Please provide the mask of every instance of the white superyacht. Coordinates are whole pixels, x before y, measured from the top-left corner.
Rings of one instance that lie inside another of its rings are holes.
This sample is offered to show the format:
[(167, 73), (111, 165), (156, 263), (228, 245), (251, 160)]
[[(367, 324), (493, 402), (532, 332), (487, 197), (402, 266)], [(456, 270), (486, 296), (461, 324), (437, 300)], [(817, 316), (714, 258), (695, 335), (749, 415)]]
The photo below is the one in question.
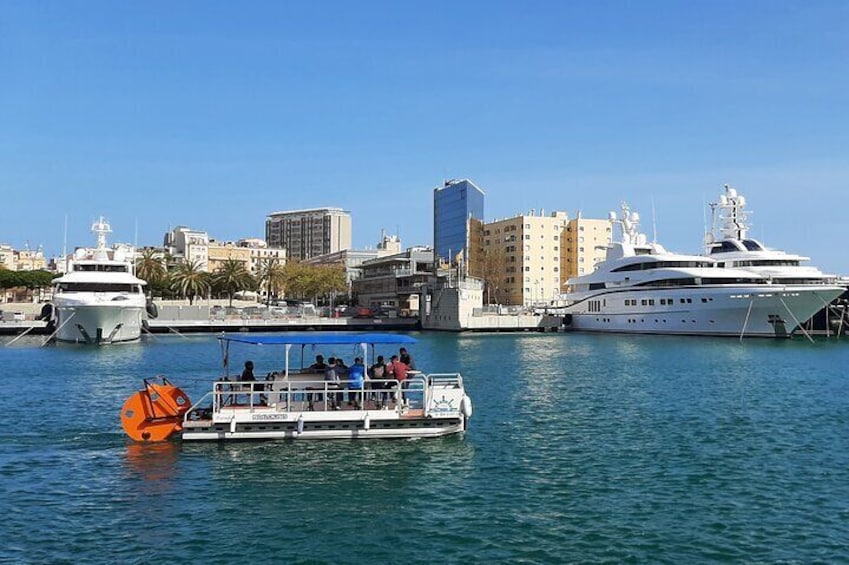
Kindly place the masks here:
[(648, 241), (644, 234), (639, 233), (639, 215), (623, 204), (620, 218), (611, 212), (611, 222), (620, 226), (620, 239), (608, 245), (606, 260), (598, 264), (593, 273), (569, 279), (567, 293), (561, 296), (564, 327), (569, 329), (602, 332), (726, 336), (788, 337), (808, 318), (843, 292), (844, 288), (834, 285), (779, 284), (759, 274), (741, 269), (719, 268), (713, 258), (668, 252), (658, 243)]
[(55, 337), (58, 341), (94, 344), (104, 344), (138, 340), (141, 334), (143, 314), (147, 308), (144, 290), (146, 282), (134, 276), (134, 249), (129, 245), (117, 244), (111, 248), (107, 247), (106, 235), (112, 231), (109, 224), (102, 217), (90, 228), (97, 237), (96, 248), (78, 248), (68, 262), (65, 274), (54, 281), (52, 323), (55, 328)]

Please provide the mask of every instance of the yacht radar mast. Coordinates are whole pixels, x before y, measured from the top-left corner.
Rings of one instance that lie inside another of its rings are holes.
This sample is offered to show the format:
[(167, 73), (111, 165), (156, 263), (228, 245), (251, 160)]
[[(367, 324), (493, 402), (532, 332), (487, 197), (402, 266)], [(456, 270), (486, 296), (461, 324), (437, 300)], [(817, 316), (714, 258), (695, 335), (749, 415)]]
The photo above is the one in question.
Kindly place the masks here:
[(748, 220), (748, 214), (744, 210), (746, 203), (745, 197), (737, 193), (736, 189), (724, 184), (725, 194), (721, 195), (719, 203), (715, 205), (719, 208), (719, 217), (721, 224), (719, 229), (720, 239), (732, 239), (743, 240), (747, 238), (747, 233), (749, 229)]
[(111, 227), (102, 215), (97, 222), (92, 223), (91, 231), (97, 235), (97, 242), (94, 255), (96, 260), (108, 260), (108, 251), (106, 237), (107, 234), (112, 232)]

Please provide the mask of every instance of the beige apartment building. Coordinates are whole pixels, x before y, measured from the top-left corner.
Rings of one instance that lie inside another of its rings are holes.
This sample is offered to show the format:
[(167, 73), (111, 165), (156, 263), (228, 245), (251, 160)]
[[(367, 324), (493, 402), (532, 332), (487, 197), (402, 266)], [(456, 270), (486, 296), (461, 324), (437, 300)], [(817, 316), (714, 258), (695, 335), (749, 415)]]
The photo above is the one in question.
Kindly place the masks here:
[(556, 299), (560, 294), (565, 275), (561, 264), (563, 237), (569, 222), (567, 212), (556, 211), (546, 216), (542, 210), (538, 213), (533, 209), (529, 214), (485, 223), (482, 227), (483, 257), (480, 261), (484, 280), (489, 289), (485, 296), (486, 300), (502, 304), (521, 305), (544, 304)]
[(208, 271), (213, 273), (219, 270), (226, 261), (232, 259), (241, 262), (249, 273), (254, 276), (258, 275), (264, 262), (268, 260), (276, 260), (283, 264), (287, 261), (285, 249), (268, 247), (262, 239), (250, 238), (232, 242), (218, 242), (211, 239), (208, 249)]
[(285, 248), (290, 259), (302, 260), (351, 248), (352, 236), (352, 225), (350, 213), (339, 208), (318, 208), (301, 210), (274, 212), (266, 218), (266, 241), (270, 247), (280, 247)]
[(0, 266), (9, 270), (22, 271), (45, 270), (47, 267), (47, 261), (41, 248), (35, 251), (26, 248), (22, 250), (17, 250), (6, 244), (0, 244)]
[(485, 223), (478, 230), (470, 230), (474, 234), (478, 233), (479, 245), (470, 242), (470, 275), (483, 279), (487, 289), (484, 296), (486, 302), (513, 305), (544, 305), (556, 300), (565, 289), (568, 278), (592, 272), (598, 262), (604, 260), (612, 232), (609, 220), (577, 218), (569, 220), (566, 212), (556, 211), (548, 215), (532, 210), (529, 214)]
[(593, 272), (597, 263), (605, 260), (607, 247), (611, 241), (612, 233), (612, 223), (606, 219), (584, 219), (579, 214), (577, 218), (569, 221), (561, 238), (561, 270), (562, 274), (561, 289), (565, 291), (567, 279)]

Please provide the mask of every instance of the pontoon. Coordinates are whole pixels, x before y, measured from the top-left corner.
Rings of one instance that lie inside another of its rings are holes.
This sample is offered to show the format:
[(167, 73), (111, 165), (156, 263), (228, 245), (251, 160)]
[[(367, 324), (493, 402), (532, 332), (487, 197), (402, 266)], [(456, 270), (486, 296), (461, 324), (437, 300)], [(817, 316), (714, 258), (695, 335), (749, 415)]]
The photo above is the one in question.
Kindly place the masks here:
[[(344, 377), (341, 382), (327, 381), (321, 373), (312, 372), (305, 365), (305, 355), (323, 347), (356, 347), (365, 367), (369, 367), (375, 357), (375, 346), (409, 346), (417, 341), (407, 335), (385, 334), (316, 334), (269, 335), (224, 335), (219, 337), (224, 361), (224, 376), (212, 383), (211, 390), (193, 404), (186, 393), (163, 377), (160, 382), (145, 380), (144, 388), (127, 399), (121, 413), (122, 427), (132, 439), (142, 442), (162, 441), (177, 437), (185, 441), (257, 440), (264, 439), (337, 439), (437, 437), (466, 431), (473, 404), (464, 389), (463, 378), (459, 373), (426, 373), (409, 370), (406, 380), (384, 379), (366, 379), (363, 388), (350, 388)], [(265, 381), (238, 381), (229, 375), (230, 347), (235, 343), (280, 348), (282, 370), (270, 374)]]

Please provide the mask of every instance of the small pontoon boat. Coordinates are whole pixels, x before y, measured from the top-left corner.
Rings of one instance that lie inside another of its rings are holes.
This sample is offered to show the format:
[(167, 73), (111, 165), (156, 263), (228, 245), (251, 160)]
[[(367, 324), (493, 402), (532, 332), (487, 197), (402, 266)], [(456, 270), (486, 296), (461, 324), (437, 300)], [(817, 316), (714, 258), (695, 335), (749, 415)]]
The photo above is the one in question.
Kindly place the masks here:
[[(323, 373), (317, 373), (304, 366), (305, 351), (326, 346), (355, 346), (365, 367), (369, 367), (375, 357), (375, 345), (404, 346), (415, 343), (415, 339), (405, 335), (385, 334), (312, 334), (266, 336), (226, 335), (219, 337), (224, 361), (224, 373), (229, 376), (228, 363), (231, 343), (281, 347), (283, 370), (270, 374), (265, 381), (240, 381), (226, 376), (214, 382), (211, 390), (195, 403), (180, 389), (162, 377), (161, 382), (145, 381), (144, 388), (127, 399), (121, 413), (122, 426), (131, 439), (142, 442), (153, 442), (178, 437), (185, 441), (251, 439), (317, 439), (438, 437), (465, 431), (472, 412), (472, 403), (465, 391), (460, 373), (427, 374), (410, 370), (404, 380), (367, 378), (362, 388), (351, 388), (343, 376), (341, 382), (327, 381)], [(294, 369), (289, 355), (300, 351), (300, 368)]]

